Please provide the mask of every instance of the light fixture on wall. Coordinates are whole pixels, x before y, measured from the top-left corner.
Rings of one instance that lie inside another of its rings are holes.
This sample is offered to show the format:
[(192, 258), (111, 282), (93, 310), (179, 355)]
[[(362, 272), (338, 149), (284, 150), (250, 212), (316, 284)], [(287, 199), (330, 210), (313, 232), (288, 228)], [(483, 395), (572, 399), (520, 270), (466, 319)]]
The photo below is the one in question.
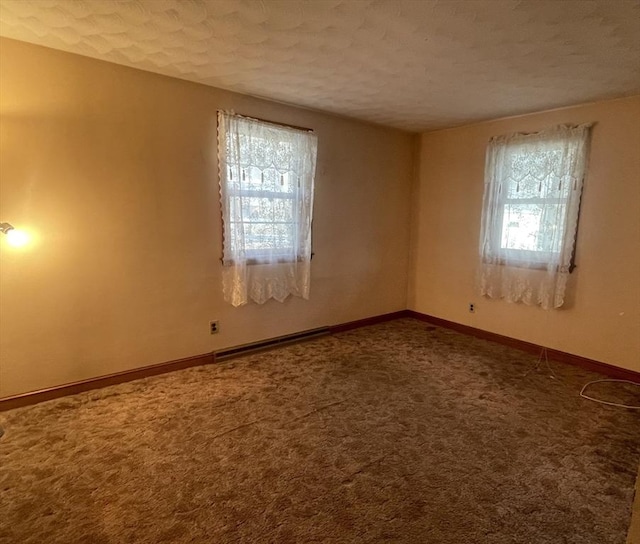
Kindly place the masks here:
[[(29, 242), (29, 236), (23, 231), (19, 230), (15, 228), (11, 224), (3, 221), (0, 225), (0, 233), (6, 235), (7, 241), (10, 245), (15, 247), (19, 247), (23, 246)], [(4, 429), (0, 425), (0, 439), (4, 433)]]
[(0, 224), (0, 233), (7, 235), (7, 242), (11, 245), (15, 247), (20, 247), (24, 245), (28, 242), (29, 238), (27, 234), (23, 231), (15, 228), (10, 223), (4, 222)]
[[(25, 245), (28, 241), (28, 235), (24, 232), (20, 230), (14, 228), (12, 224), (3, 221), (0, 225), (0, 233), (7, 235), (7, 242), (11, 245), (15, 247), (19, 247)], [(4, 429), (0, 425), (0, 439), (4, 433)]]

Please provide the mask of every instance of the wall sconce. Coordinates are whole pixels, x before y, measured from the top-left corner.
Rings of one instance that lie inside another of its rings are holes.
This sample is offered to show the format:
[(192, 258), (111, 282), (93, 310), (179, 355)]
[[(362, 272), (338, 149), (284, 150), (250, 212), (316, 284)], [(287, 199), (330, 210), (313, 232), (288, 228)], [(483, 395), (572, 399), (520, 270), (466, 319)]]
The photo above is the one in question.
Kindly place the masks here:
[(23, 231), (16, 229), (10, 223), (4, 222), (0, 224), (0, 233), (7, 235), (7, 242), (11, 245), (15, 247), (20, 247), (26, 244), (29, 238), (27, 234)]
[[(15, 247), (19, 247), (24, 245), (29, 241), (29, 236), (24, 232), (14, 228), (11, 224), (3, 221), (0, 225), (0, 233), (7, 235), (7, 242), (11, 245)], [(0, 439), (4, 434), (4, 430), (0, 425)]]

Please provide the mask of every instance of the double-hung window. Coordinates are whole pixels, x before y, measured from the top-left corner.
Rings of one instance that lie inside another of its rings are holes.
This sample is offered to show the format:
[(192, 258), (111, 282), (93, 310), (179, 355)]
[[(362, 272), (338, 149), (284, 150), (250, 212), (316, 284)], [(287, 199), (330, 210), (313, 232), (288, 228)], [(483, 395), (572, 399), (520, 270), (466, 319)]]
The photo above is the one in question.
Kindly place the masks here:
[[(482, 280), (481, 292), (490, 296), (541, 305), (545, 307), (558, 307), (563, 303), (567, 275), (573, 268), (579, 209), (586, 163), (589, 126), (583, 125), (576, 127), (561, 126), (535, 134), (518, 134), (496, 137), (489, 142), (486, 159), (484, 199), (480, 245)], [(532, 270), (543, 271), (547, 274), (531, 273)]]
[(220, 187), (223, 223), (223, 253), (225, 298), (234, 305), (244, 304), (250, 299), (260, 303), (271, 297), (281, 301), (291, 293), (307, 299), (309, 288), (309, 263), (311, 256), (311, 228), (317, 141), (315, 135), (308, 130), (285, 126), (224, 112), (218, 112), (218, 144)]

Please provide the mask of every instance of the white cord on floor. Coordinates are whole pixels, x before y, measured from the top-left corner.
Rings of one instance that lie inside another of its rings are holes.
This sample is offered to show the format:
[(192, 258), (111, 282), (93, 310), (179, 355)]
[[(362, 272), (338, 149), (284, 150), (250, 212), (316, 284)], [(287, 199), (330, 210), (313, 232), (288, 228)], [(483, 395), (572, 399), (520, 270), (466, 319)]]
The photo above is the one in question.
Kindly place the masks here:
[(529, 369), (524, 375), (524, 377), (528, 376), (534, 369), (537, 373), (539, 371), (542, 364), (544, 362), (549, 372), (550, 372), (549, 377), (553, 379), (558, 379), (558, 378), (553, 370), (550, 365), (548, 357), (547, 348), (543, 347), (539, 356), (537, 362), (536, 366)]
[(640, 410), (640, 406), (636, 406), (616, 403), (612, 402), (604, 401), (600, 399), (594, 398), (589, 396), (584, 393), (587, 388), (592, 385), (597, 383), (610, 382), (626, 383), (640, 387), (640, 383), (633, 382), (628, 380), (616, 379), (603, 379), (589, 382), (584, 385), (580, 393), (580, 396), (586, 399), (602, 404), (610, 406), (626, 408), (631, 409), (635, 409)]

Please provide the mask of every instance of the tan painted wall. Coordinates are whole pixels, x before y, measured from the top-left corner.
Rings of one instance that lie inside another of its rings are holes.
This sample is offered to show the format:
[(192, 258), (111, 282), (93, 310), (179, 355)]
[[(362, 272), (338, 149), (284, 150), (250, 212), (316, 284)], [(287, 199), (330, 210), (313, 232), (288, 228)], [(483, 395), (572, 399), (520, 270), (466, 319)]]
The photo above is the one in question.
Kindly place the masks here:
[[(419, 154), (419, 181), (414, 191), (414, 200), (409, 307), (414, 310), (481, 329), (532, 342), (640, 372), (640, 97), (633, 97), (423, 134)], [(593, 130), (590, 167), (583, 194), (576, 258), (577, 268), (572, 275), (569, 301), (563, 309), (551, 311), (479, 297), (474, 289), (483, 191), (484, 157), (487, 141), (492, 136), (506, 133), (535, 131), (560, 123), (582, 123), (597, 122)], [(476, 302), (476, 314), (468, 313), (468, 302)]]
[[(0, 281), (0, 397), (198, 354), (271, 337), (404, 309), (406, 301), (413, 138), (410, 134), (257, 99), (2, 38), (0, 42), (0, 218), (33, 232), (36, 241), (23, 251), (11, 250), (2, 239)], [(221, 242), (215, 143), (218, 108), (315, 129), (319, 139), (315, 203), (311, 299), (234, 308), (224, 303), (221, 294)], [(208, 335), (208, 321), (219, 318), (222, 331), (216, 336)]]

